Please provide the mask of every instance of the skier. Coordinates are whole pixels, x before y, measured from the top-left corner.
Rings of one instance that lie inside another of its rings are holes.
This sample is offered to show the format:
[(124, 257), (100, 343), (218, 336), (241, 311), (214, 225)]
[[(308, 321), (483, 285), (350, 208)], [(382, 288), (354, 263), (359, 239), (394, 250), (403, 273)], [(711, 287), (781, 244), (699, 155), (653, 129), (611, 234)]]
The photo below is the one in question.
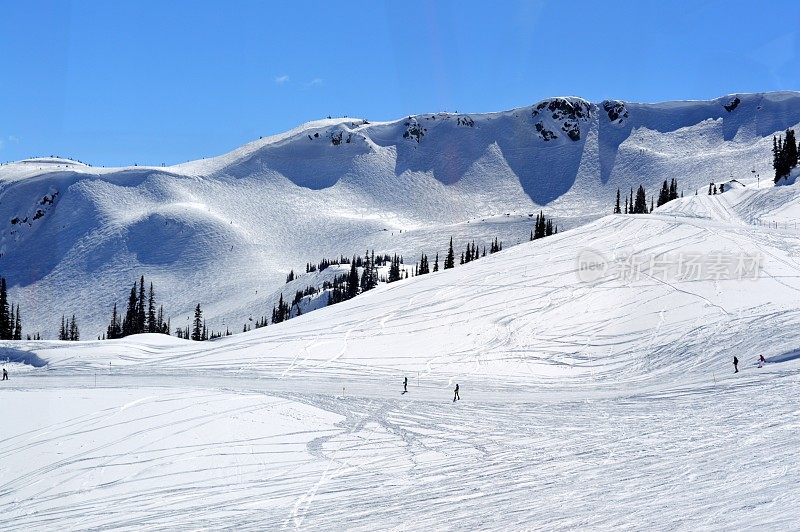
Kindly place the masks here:
[(4, 367), (2, 370), (2, 380), (8, 380), (8, 374), (6, 369)]
[(735, 369), (735, 373), (738, 373), (738, 364), (739, 362), (737, 357), (735, 355), (734, 358), (733, 362)]
[(761, 368), (766, 362), (766, 360), (762, 353), (759, 357), (759, 363), (758, 367)]
[(459, 391), (459, 386), (457, 383), (455, 386), (454, 393), (454, 397), (453, 402), (457, 401), (455, 400), (460, 400)]
[(407, 377), (404, 377), (404, 389), (403, 394), (407, 393), (407, 387), (408, 381)]

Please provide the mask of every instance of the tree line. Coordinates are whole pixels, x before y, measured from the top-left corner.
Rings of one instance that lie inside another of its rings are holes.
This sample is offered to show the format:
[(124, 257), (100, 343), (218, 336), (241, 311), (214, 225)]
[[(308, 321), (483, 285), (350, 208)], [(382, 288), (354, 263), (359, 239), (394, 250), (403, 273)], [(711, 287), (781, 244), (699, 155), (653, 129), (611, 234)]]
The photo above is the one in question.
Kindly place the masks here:
[[(406, 268), (402, 255), (376, 254), (368, 251), (362, 256), (345, 257), (341, 256), (337, 259), (323, 259), (317, 264), (306, 263), (306, 273), (321, 271), (333, 265), (349, 264), (349, 271), (335, 276), (332, 281), (326, 280), (321, 287), (307, 286), (304, 290), (297, 290), (291, 303), (280, 294), (279, 300), (273, 307), (271, 317), (262, 316), (255, 323), (255, 328), (283, 322), (302, 313), (300, 303), (304, 297), (315, 295), (322, 291), (329, 291), (327, 305), (333, 305), (353, 298), (374, 288), (380, 283), (392, 283), (411, 276), (425, 275), (440, 270), (440, 259), (437, 251), (431, 268), (428, 256), (424, 252), (412, 268)], [(110, 321), (104, 333), (97, 339), (117, 339), (141, 333), (171, 334), (169, 317), (165, 317), (163, 305), (157, 302), (153, 282), (147, 284), (142, 274), (131, 286), (124, 314), (119, 312), (117, 302), (113, 304)], [(19, 305), (9, 307), (5, 277), (0, 279), (0, 339), (21, 339), (22, 331)], [(175, 335), (180, 338), (202, 341), (232, 334), (230, 330), (216, 332), (207, 328), (199, 302), (195, 308), (193, 321), (184, 328), (175, 328)], [(58, 340), (75, 341), (81, 339), (76, 315), (62, 315), (58, 336)], [(558, 233), (557, 226), (540, 212), (531, 231), (531, 240)], [(459, 264), (466, 264), (487, 255), (486, 245), (479, 249), (474, 240), (466, 243), (464, 250), (460, 254)], [(442, 262), (442, 269), (455, 268), (455, 250), (452, 236), (449, 242), (447, 254)], [(493, 254), (503, 250), (503, 243), (496, 236), (490, 243), (488, 253)], [(298, 278), (292, 269), (286, 279), (287, 283)], [(378, 269), (389, 264), (387, 275), (379, 275)], [(246, 322), (242, 329), (245, 333), (253, 328)], [(38, 332), (33, 338), (28, 334), (28, 340), (40, 340)]]
[(7, 289), (7, 283), (5, 277), (0, 277), (0, 340), (22, 340), (22, 332), (21, 315), (19, 305), (9, 304)]
[(149, 285), (149, 289), (146, 296), (144, 275), (139, 280), (137, 290), (137, 282), (133, 283), (129, 293), (126, 313), (121, 317), (118, 312), (116, 301), (113, 306), (111, 320), (102, 339), (116, 339), (135, 334), (150, 333), (170, 334), (170, 320), (164, 318), (163, 305), (159, 305), (157, 312), (154, 287), (152, 281)]
[(795, 139), (795, 133), (793, 129), (787, 129), (784, 136), (773, 137), (773, 168), (775, 172), (774, 182), (776, 183), (781, 179), (788, 176), (793, 168), (797, 167), (798, 161), (798, 145)]
[(678, 195), (678, 185), (677, 180), (673, 178), (669, 183), (665, 179), (659, 192), (658, 200), (654, 204), (654, 199), (651, 194), (649, 207), (648, 209), (647, 195), (644, 187), (639, 184), (634, 197), (634, 191), (632, 186), (630, 190), (630, 196), (625, 196), (624, 211), (621, 206), (621, 192), (619, 187), (616, 194), (616, 199), (613, 211), (616, 214), (645, 214), (652, 213), (655, 207), (659, 207), (673, 200), (683, 196), (683, 194)]

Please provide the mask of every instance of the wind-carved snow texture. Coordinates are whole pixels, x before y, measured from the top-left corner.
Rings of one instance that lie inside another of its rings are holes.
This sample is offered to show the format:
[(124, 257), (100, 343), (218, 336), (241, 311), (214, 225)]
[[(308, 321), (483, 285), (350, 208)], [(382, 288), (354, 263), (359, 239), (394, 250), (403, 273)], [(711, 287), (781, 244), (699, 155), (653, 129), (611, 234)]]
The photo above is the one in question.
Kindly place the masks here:
[[(11, 380), (2, 384), (4, 431), (0, 437), (0, 511), (7, 529), (55, 528), (278, 528), (375, 530), (393, 522), (428, 529), (602, 528), (791, 529), (800, 517), (800, 463), (797, 459), (800, 374), (798, 347), (800, 266), (800, 186), (761, 187), (749, 180), (746, 187), (676, 199), (649, 215), (611, 215), (557, 235), (516, 246), (463, 266), (382, 286), (357, 298), (263, 329), (210, 342), (191, 342), (161, 335), (143, 335), (107, 342), (7, 342), (7, 346), (47, 362), (46, 369), (10, 363)], [(461, 400), (452, 402), (454, 384), (459, 383)], [(409, 377), (409, 393), (401, 394), (403, 377)], [(740, 360), (739, 373), (733, 373), (733, 356)]]
[(623, 193), (641, 184), (654, 196), (664, 180), (677, 179), (684, 194), (707, 187), (709, 183), (769, 175), (772, 134), (800, 124), (800, 97), (797, 93), (731, 94), (711, 101), (642, 104), (609, 100), (596, 104), (574, 97), (552, 98), (527, 107), (488, 114), (425, 113), (386, 123), (347, 118), (314, 121), (285, 133), (261, 139), (227, 154), (169, 167), (98, 168), (61, 158), (30, 159), (0, 166), (0, 272), (9, 280), (11, 300), (21, 302), (26, 331), (54, 338), (62, 314), (78, 313), (83, 337), (97, 337), (105, 330), (114, 301), (123, 306), (130, 284), (141, 275), (153, 281), (171, 324), (184, 327), (196, 303), (202, 303), (209, 328), (238, 331), (244, 324), (270, 313), (282, 290), (285, 298), (316, 280), (309, 278), (284, 286), (289, 269), (302, 273), (307, 262), (370, 251), (401, 254), (410, 266), (423, 254), (443, 256), (451, 235), (459, 249), (474, 240), (481, 248), (497, 237), (507, 246), (526, 241), (530, 230), (529, 215), (544, 210), (562, 230), (579, 226), (611, 212), (618, 187)]

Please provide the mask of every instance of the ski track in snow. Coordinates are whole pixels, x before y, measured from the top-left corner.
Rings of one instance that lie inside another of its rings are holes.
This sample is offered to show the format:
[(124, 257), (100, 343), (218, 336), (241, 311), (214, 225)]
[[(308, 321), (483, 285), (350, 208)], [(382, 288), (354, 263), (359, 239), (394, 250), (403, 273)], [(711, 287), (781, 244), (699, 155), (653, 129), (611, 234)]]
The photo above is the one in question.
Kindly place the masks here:
[(3, 396), (6, 409), (22, 408), (58, 395), (77, 415), (47, 404), (50, 413), (34, 412), (30, 421), (36, 427), (0, 438), (0, 508), (6, 529), (53, 528), (280, 528), (373, 530), (377, 528), (508, 528), (572, 529), (581, 528), (732, 529), (758, 522), (763, 528), (786, 529), (796, 524), (800, 463), (794, 459), (798, 442), (800, 401), (798, 372), (769, 367), (762, 370), (749, 368), (700, 387), (665, 386), (652, 391), (604, 397), (589, 391), (561, 400), (521, 386), (500, 390), (496, 401), (472, 398), (472, 384), (462, 387), (462, 401), (453, 404), (442, 389), (411, 386), (409, 394), (399, 397), (400, 386), (354, 388), (345, 397), (299, 389), (291, 392), (271, 391), (267, 382), (260, 391), (219, 388), (212, 379), (178, 387), (175, 378), (104, 376), (96, 389), (88, 377), (28, 385), (32, 377), (21, 377)]

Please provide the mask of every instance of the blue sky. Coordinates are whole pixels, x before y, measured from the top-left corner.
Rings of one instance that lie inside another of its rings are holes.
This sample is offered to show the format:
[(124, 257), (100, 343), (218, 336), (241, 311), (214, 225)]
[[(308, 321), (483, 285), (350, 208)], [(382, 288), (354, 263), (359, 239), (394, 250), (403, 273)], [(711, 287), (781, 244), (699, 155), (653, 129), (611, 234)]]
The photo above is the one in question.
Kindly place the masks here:
[(713, 98), (727, 93), (800, 89), (799, 39), (800, 2), (693, 1), (689, 2), (473, 1), (402, 2), (362, 1), (321, 2), (201, 1), (53, 1), (3, 2), (0, 12), (0, 161), (50, 154), (73, 157), (95, 165), (169, 164), (223, 153), (259, 136), (280, 132), (313, 118), (348, 115), (376, 120), (397, 118), (412, 113), (446, 110), (465, 112), (493, 111), (530, 104), (552, 95), (577, 95), (596, 101), (606, 98), (646, 101)]

